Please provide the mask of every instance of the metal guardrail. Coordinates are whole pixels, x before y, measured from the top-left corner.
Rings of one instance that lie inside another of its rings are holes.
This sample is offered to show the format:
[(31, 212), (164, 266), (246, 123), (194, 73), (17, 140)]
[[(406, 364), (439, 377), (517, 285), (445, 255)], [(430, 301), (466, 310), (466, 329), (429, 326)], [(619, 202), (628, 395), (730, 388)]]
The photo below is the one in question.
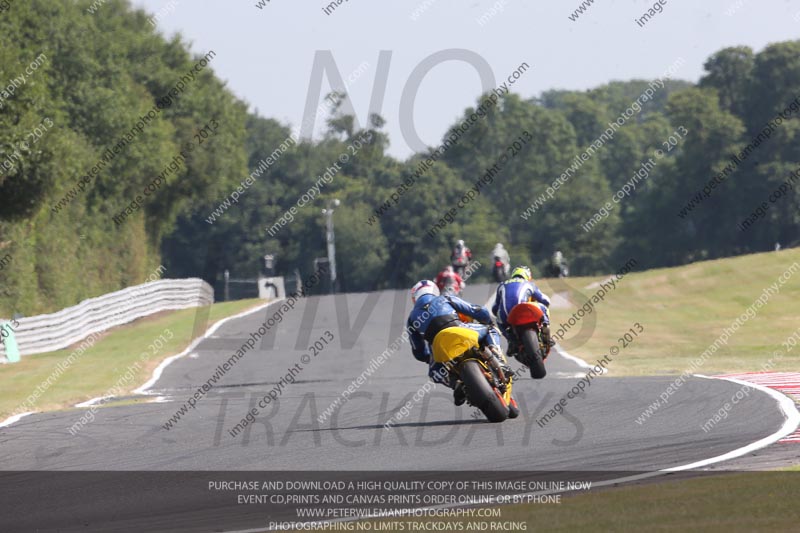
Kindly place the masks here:
[[(76, 305), (54, 313), (18, 319), (19, 325), (13, 330), (22, 356), (54, 351), (65, 348), (91, 335), (161, 311), (182, 309), (210, 304), (214, 302), (213, 288), (206, 282), (198, 278), (158, 280), (85, 300)], [(0, 343), (0, 356), (5, 357), (5, 346)]]

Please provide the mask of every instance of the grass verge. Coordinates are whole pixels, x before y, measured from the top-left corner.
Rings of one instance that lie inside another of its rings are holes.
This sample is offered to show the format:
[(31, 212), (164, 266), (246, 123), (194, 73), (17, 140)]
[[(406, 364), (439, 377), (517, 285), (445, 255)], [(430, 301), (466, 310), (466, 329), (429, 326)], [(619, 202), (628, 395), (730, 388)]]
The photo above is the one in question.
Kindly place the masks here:
[[(392, 519), (396, 531), (500, 531), (504, 530), (523, 531), (573, 532), (578, 531), (691, 531), (718, 532), (797, 531), (797, 525), (800, 520), (800, 508), (796, 503), (800, 497), (800, 473), (797, 467), (784, 471), (735, 473), (679, 480), (633, 484), (562, 497), (559, 503), (519, 504), (499, 507), (500, 517), (467, 519)], [(428, 524), (427, 529), (415, 529), (414, 522), (437, 523), (440, 527)], [(382, 530), (375, 521), (371, 530)]]
[[(196, 308), (160, 313), (108, 331), (91, 346), (73, 359), (71, 364), (59, 372), (57, 366), (72, 354), (77, 345), (59, 351), (24, 357), (18, 363), (0, 365), (0, 380), (3, 384), (0, 394), (0, 420), (17, 413), (23, 407), (22, 411), (45, 411), (67, 407), (92, 398), (104, 395), (113, 387), (120, 386), (123, 393), (130, 392), (148, 380), (156, 366), (167, 357), (180, 352), (188, 346), (196, 335), (201, 335), (215, 322), (261, 304), (263, 300), (251, 299), (214, 304), (210, 307)], [(196, 317), (202, 317), (208, 314), (207, 326), (194, 334)], [(42, 391), (30, 409), (22, 404), (38, 389)], [(155, 348), (154, 341), (162, 335), (163, 347)]]
[[(617, 288), (612, 290), (565, 335), (561, 344), (567, 351), (588, 361), (593, 361), (608, 353), (612, 345), (621, 349), (609, 367), (613, 375), (657, 375), (682, 373), (741, 315), (793, 264), (800, 266), (800, 248), (695, 263), (690, 265), (628, 274), (617, 282)], [(781, 344), (798, 331), (800, 311), (800, 271), (796, 271), (754, 316), (747, 320), (696, 372), (711, 374), (725, 372), (758, 371), (772, 358), (773, 351), (780, 350), (784, 355), (782, 359), (773, 361), (772, 371), (796, 371), (800, 366), (800, 346), (788, 352)], [(554, 332), (574, 314), (598, 289), (585, 287), (604, 278), (569, 278), (564, 282), (557, 280), (542, 280), (542, 289), (554, 293), (567, 292), (573, 305), (568, 309), (553, 310), (551, 319)], [(624, 350), (619, 340), (637, 321), (645, 330)]]

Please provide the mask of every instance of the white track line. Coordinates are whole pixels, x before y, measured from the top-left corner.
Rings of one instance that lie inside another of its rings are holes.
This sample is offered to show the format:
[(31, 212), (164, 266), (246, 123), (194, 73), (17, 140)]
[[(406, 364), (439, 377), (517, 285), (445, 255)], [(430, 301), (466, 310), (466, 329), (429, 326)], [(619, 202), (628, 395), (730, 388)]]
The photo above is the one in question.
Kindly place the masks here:
[[(575, 363), (579, 366), (586, 369), (591, 369), (595, 367), (591, 365), (584, 360), (576, 356), (571, 355), (558, 346), (554, 347), (554, 348), (559, 355)], [(603, 367), (603, 375), (609, 371)]]
[[(654, 471), (597, 482), (591, 482), (591, 488), (608, 486), (631, 482), (676, 472), (691, 470), (712, 464), (736, 458), (774, 443), (795, 431), (800, 425), (800, 414), (793, 400), (787, 396), (775, 390), (760, 385), (731, 378), (718, 377), (693, 374), (694, 377), (706, 379), (720, 379), (747, 386), (764, 392), (775, 399), (785, 418), (784, 423), (778, 431), (764, 438), (730, 452), (707, 459), (687, 464)], [(466, 507), (478, 505), (482, 502), (464, 502), (462, 503), (446, 504), (412, 509), (433, 510)], [(573, 489), (571, 490), (554, 490), (533, 492), (520, 494), (519, 497), (554, 495), (584, 489)], [(343, 518), (320, 521), (333, 523), (385, 518), (381, 516), (361, 516), (363, 517)], [(229, 531), (226, 533), (257, 533), (274, 530), (260, 528), (245, 530)]]
[(197, 338), (184, 350), (180, 353), (166, 359), (155, 369), (151, 378), (143, 385), (132, 392), (136, 394), (148, 394), (147, 390), (153, 386), (160, 378), (165, 368), (178, 359), (187, 355), (193, 351), (196, 347), (201, 342), (216, 332), (216, 330), (229, 321), (244, 317), (262, 310), (273, 304), (283, 301), (285, 299), (279, 299), (264, 304), (238, 314), (222, 319), (214, 324), (201, 336)]
[[(162, 361), (154, 371), (152, 377), (144, 384), (132, 392), (135, 394), (140, 394), (145, 395), (150, 394), (146, 391), (157, 382), (166, 367), (176, 360), (190, 353), (202, 341), (213, 334), (220, 327), (229, 321), (240, 318), (264, 309), (273, 304), (283, 301), (285, 299), (278, 299), (258, 306), (254, 308), (220, 320), (214, 324), (201, 336), (197, 338), (183, 351)], [(25, 416), (37, 413), (34, 411), (11, 416), (0, 423), (0, 428), (7, 427), (15, 423)], [(110, 398), (109, 396), (101, 396), (75, 405), (75, 407), (88, 407), (101, 402)]]
[[(696, 374), (693, 376), (705, 379), (721, 379), (754, 388), (767, 394), (775, 399), (785, 418), (785, 422), (778, 431), (766, 437), (745, 446), (724, 454), (687, 464), (654, 471), (597, 482), (592, 482), (592, 488), (615, 485), (664, 475), (670, 473), (695, 469), (735, 458), (770, 445), (791, 434), (800, 426), (800, 413), (791, 398), (777, 391), (754, 383), (741, 381), (733, 378), (713, 377)], [(585, 361), (560, 350), (559, 354), (585, 368), (593, 368)], [(463, 507), (471, 506), (469, 502), (450, 504), (420, 508), (434, 510), (439, 509)], [(343, 518), (326, 521), (333, 523), (383, 518), (379, 516), (365, 516), (354, 518)], [(527, 493), (520, 496), (541, 496), (558, 493), (571, 492), (551, 490)], [(244, 530), (230, 531), (227, 533), (257, 533), (272, 530), (259, 528)], [(489, 308), (495, 299), (493, 294), (485, 304)]]
[[(591, 369), (595, 367), (584, 360), (576, 356), (571, 355), (559, 347), (554, 347), (556, 353), (568, 360), (572, 361), (580, 367), (586, 369)], [(485, 304), (486, 309), (490, 309), (494, 302), (496, 294), (492, 294)], [(608, 370), (604, 368), (602, 373), (607, 374)], [(582, 375), (577, 376), (582, 378)]]
[(22, 418), (29, 415), (36, 413), (34, 412), (27, 412), (24, 413), (13, 415), (2, 422), (0, 422), (0, 428), (6, 427), (18, 421)]
[(765, 447), (776, 442), (782, 438), (791, 434), (800, 426), (800, 414), (793, 400), (789, 397), (773, 389), (761, 385), (732, 378), (707, 376), (696, 374), (694, 376), (706, 379), (716, 379), (728, 381), (762, 391), (775, 399), (785, 418), (784, 423), (778, 431), (746, 446), (716, 457), (682, 466), (664, 470), (666, 472), (672, 472), (692, 469), (735, 458)]

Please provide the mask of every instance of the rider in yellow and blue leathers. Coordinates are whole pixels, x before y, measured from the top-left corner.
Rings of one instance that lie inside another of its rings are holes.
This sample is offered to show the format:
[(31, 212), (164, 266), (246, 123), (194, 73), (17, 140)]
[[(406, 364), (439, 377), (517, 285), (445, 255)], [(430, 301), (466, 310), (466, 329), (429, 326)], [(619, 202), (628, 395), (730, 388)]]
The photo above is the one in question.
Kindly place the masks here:
[[(485, 307), (474, 305), (453, 295), (440, 295), (437, 285), (431, 280), (423, 280), (414, 285), (411, 291), (411, 296), (414, 306), (408, 318), (406, 325), (413, 355), (419, 361), (429, 363), (429, 375), (432, 380), (454, 389), (454, 400), (457, 406), (463, 404), (465, 400), (463, 389), (450, 379), (450, 376), (443, 364), (434, 361), (430, 347), (436, 335), (447, 327), (464, 327), (479, 332), (479, 345), (487, 347), (503, 366), (507, 368), (500, 346), (500, 337), (493, 325), (493, 321), (489, 310)], [(478, 323), (465, 323), (459, 319), (459, 313), (476, 320)]]
[(497, 320), (498, 327), (509, 342), (509, 355), (518, 352), (518, 340), (513, 330), (508, 323), (508, 315), (516, 304), (526, 302), (535, 302), (544, 314), (541, 328), (543, 340), (548, 347), (547, 352), (552, 344), (549, 325), (549, 312), (550, 300), (538, 287), (533, 280), (530, 269), (526, 266), (518, 266), (511, 273), (511, 278), (500, 284), (497, 289), (492, 311)]

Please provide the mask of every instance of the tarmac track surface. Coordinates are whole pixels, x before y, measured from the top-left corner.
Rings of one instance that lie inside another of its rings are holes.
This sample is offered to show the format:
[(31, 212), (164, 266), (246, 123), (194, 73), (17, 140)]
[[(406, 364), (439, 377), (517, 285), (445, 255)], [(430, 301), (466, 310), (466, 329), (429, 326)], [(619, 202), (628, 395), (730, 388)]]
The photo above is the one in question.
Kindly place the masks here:
[[(113, 404), (98, 409), (96, 419), (73, 436), (68, 431), (86, 409), (31, 415), (0, 431), (0, 468), (9, 471), (307, 471), (506, 471), (510, 474), (523, 471), (618, 472), (647, 472), (684, 465), (727, 453), (775, 433), (785, 421), (775, 399), (755, 389), (735, 406), (725, 419), (706, 432), (701, 428), (742, 386), (727, 381), (691, 378), (644, 424), (635, 421), (675, 377), (614, 378), (597, 377), (584, 392), (568, 401), (563, 414), (542, 425), (536, 422), (573, 387), (588, 370), (554, 352), (547, 362), (548, 377), (534, 381), (527, 375), (515, 382), (514, 391), (523, 415), (500, 424), (490, 424), (470, 406), (454, 407), (450, 391), (439, 385), (419, 394), (428, 383), (426, 366), (412, 358), (407, 342), (387, 358), (337, 411), (318, 419), (401, 333), (411, 305), (406, 290), (304, 298), (243, 357), (169, 431), (163, 427), (182, 406), (280, 305), (227, 322), (191, 354), (168, 365), (149, 392), (159, 403)], [(34, 494), (65, 503), (52, 506), (41, 527), (60, 526), (77, 519), (70, 510), (69, 498), (79, 498), (88, 517), (82, 530), (95, 527), (112, 532), (116, 526), (145, 527), (142, 514), (154, 519), (181, 511), (186, 523), (174, 523), (175, 530), (193, 530), (207, 518), (207, 506), (187, 493), (184, 499), (172, 491), (168, 511), (163, 491), (149, 491), (128, 478), (131, 499), (125, 502), (127, 513), (112, 512), (110, 480), (89, 483), (81, 477), (57, 477), (51, 486), (31, 487), (33, 473), (2, 477), (0, 484), (17, 495), (4, 504), (23, 525), (29, 516), (27, 499)], [(293, 383), (281, 388), (277, 400), (259, 408), (260, 402), (296, 364), (300, 366)], [(464, 297), (483, 304), (493, 289), (488, 286), (468, 287)], [(230, 432), (254, 406), (260, 410), (254, 421), (233, 437)], [(251, 526), (256, 515), (240, 514), (225, 525)], [(315, 341), (332, 338), (315, 356), (308, 349)], [(388, 430), (383, 425), (394, 416), (396, 424)], [(397, 415), (411, 401), (407, 417)]]

